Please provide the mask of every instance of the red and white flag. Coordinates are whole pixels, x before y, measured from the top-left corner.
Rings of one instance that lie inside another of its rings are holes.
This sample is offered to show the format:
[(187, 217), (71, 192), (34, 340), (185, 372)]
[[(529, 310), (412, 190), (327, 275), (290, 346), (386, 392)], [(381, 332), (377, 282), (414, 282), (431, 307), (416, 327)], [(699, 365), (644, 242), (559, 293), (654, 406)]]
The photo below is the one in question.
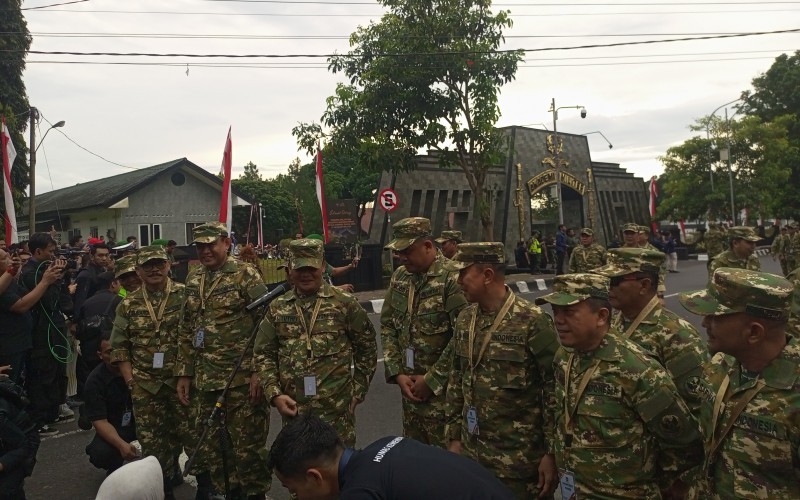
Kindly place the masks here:
[(327, 208), (324, 193), (324, 189), (322, 165), (322, 157), (321, 150), (318, 142), (318, 147), (316, 165), (316, 193), (321, 209), (323, 232), (325, 243), (329, 243), (329, 234), (327, 216)]
[(258, 248), (263, 250), (264, 246), (262, 225), (263, 213), (263, 209), (260, 204), (258, 204), (257, 213), (258, 213), (257, 224), (257, 236)]
[(681, 239), (684, 243), (686, 240), (686, 236), (685, 223), (684, 219), (680, 219), (679, 221), (679, 225), (681, 233)]
[(232, 159), (232, 150), (231, 129), (229, 126), (229, 130), (224, 151), (220, 174), (223, 175), (223, 181), (221, 202), (219, 216), (219, 222), (225, 223), (229, 234), (232, 228), (232, 204), (231, 181)]
[(659, 195), (656, 180), (656, 175), (651, 178), (649, 189), (649, 211), (651, 220), (655, 220), (656, 214), (656, 200)]
[[(11, 139), (10, 132), (6, 125), (5, 118), (3, 115), (2, 120), (2, 127), (0, 130), (0, 154), (2, 154), (3, 178), (3, 188), (5, 204), (5, 240), (7, 245), (19, 242), (17, 228), (15, 209), (12, 195), (11, 172), (17, 154), (15, 148)], [(29, 232), (33, 234), (33, 227)]]

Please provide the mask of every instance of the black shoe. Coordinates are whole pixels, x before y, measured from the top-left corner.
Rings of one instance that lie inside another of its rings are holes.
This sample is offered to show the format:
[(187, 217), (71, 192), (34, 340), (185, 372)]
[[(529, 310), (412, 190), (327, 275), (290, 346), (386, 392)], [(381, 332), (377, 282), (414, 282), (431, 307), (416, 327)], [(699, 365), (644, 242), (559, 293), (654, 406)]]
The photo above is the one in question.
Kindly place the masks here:
[(85, 403), (81, 403), (78, 407), (78, 415), (79, 413), (78, 422), (78, 427), (83, 430), (89, 430), (92, 428), (92, 424), (85, 412)]
[(58, 430), (48, 426), (49, 425), (42, 425), (38, 430), (39, 436), (42, 437), (46, 437), (55, 435), (59, 433), (59, 431)]

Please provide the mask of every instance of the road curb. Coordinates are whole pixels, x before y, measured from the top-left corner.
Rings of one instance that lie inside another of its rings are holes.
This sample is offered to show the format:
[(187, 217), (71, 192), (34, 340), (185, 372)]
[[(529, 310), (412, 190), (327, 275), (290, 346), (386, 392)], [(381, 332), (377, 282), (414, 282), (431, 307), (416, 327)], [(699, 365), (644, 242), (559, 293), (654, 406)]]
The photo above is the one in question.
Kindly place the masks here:
[[(517, 293), (530, 293), (536, 291), (548, 290), (552, 285), (554, 277), (549, 277), (544, 278), (514, 281), (509, 281), (506, 283), (513, 292)], [(369, 314), (377, 314), (381, 312), (384, 303), (384, 299), (373, 299), (369, 300), (360, 300), (359, 303)]]

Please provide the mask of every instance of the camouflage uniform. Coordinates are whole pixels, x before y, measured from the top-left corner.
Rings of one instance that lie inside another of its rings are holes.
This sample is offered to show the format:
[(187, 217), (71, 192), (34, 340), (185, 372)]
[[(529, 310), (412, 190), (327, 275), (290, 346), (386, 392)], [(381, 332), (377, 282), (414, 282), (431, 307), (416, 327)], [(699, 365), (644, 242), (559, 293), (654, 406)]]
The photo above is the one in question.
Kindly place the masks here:
[[(384, 368), (387, 382), (394, 383), (397, 375), (424, 375), (425, 381), (434, 394), (427, 403), (413, 403), (403, 398), (403, 419), (404, 435), (425, 443), (443, 447), (447, 446), (445, 427), (449, 413), (446, 402), (446, 388), (451, 369), (452, 356), (448, 349), (457, 316), (467, 302), (457, 282), (458, 269), (439, 253), (429, 269), (423, 274), (412, 274), (401, 265), (392, 276), (381, 313), (381, 336), (384, 352)], [(395, 239), (386, 246), (391, 250), (403, 250), (420, 238), (431, 237), (430, 220), (416, 217), (401, 220), (393, 225)], [(413, 368), (407, 367), (408, 349), (413, 349)]]
[[(500, 311), (484, 314), (476, 303), (462, 310), (457, 319), (452, 340), (455, 363), (448, 383), (447, 400), (452, 412), (447, 431), (448, 439), (461, 441), (463, 454), (477, 461), (490, 470), (514, 492), (517, 498), (535, 498), (538, 494), (538, 465), (542, 456), (552, 450), (553, 428), (551, 408), (553, 404), (553, 384), (552, 361), (558, 345), (552, 319), (538, 307), (519, 297), (506, 287), (507, 308), (503, 306), (504, 318), (495, 330), (490, 330)], [(503, 243), (463, 243), (454, 259), (459, 267), (466, 267), (474, 263), (504, 263)], [(477, 415), (477, 432), (470, 432), (468, 413), (472, 407)], [(485, 335), (491, 333), (484, 355), (480, 356)], [(470, 367), (470, 340), (473, 359), (478, 360), (474, 372)], [(470, 336), (472, 323), (476, 334)]]
[[(463, 237), (461, 231), (453, 230), (445, 230), (447, 231), (442, 231), (441, 236), (435, 240), (439, 245), (443, 245), (445, 243), (449, 241), (454, 241), (457, 245), (463, 242)], [(452, 258), (456, 254), (452, 254), (447, 258)], [(453, 251), (457, 252), (457, 248)]]
[[(276, 396), (286, 394), (297, 402), (298, 413), (314, 414), (335, 427), (342, 441), (349, 447), (355, 447), (355, 415), (348, 410), (353, 397), (364, 400), (377, 364), (376, 332), (365, 311), (353, 296), (323, 282), (321, 288), (311, 296), (300, 296), (295, 289), (272, 302), (255, 342), (255, 359), (267, 399), (271, 401)], [(323, 262), (323, 245), (319, 240), (302, 239), (292, 241), (289, 246), (293, 268), (308, 266), (320, 268)], [(304, 383), (308, 376), (314, 376), (313, 391), (307, 395)], [(317, 301), (320, 303), (316, 321), (312, 323)], [(311, 330), (311, 335), (307, 335), (306, 324)], [(351, 376), (351, 361), (355, 367)], [(302, 310), (303, 318), (298, 317)]]
[[(580, 244), (572, 249), (568, 267), (570, 273), (590, 272), (606, 263), (606, 249), (597, 243), (593, 242), (587, 246)], [(589, 228), (585, 228), (581, 230), (581, 235), (593, 236), (593, 231)]]
[(785, 246), (786, 261), (787, 269), (789, 273), (800, 267), (800, 232), (797, 231), (797, 222), (792, 224)]
[(706, 245), (706, 250), (710, 261), (718, 254), (723, 252), (726, 248), (725, 242), (726, 240), (725, 232), (720, 229), (716, 223), (709, 223), (709, 228), (705, 233), (704, 238)]
[[(786, 336), (787, 342), (780, 354), (759, 373), (745, 371), (737, 359), (721, 352), (714, 356), (706, 370), (706, 384), (704, 388), (703, 422), (707, 455), (705, 469), (709, 490), (705, 498), (728, 499), (800, 498), (800, 421), (797, 416), (800, 405), (800, 347), (796, 338)], [(715, 273), (707, 290), (682, 294), (680, 300), (686, 309), (698, 315), (715, 316), (736, 313), (744, 313), (756, 319), (778, 320), (787, 319), (792, 285), (784, 278), (771, 274), (723, 267)]]
[(800, 270), (796, 269), (788, 275), (787, 279), (793, 284), (794, 288), (790, 309), (789, 326), (792, 333), (800, 336)]
[[(188, 409), (180, 404), (176, 396), (176, 377), (174, 372), (177, 354), (178, 334), (186, 298), (184, 285), (168, 281), (165, 290), (149, 292), (143, 287), (129, 294), (118, 307), (111, 336), (112, 362), (130, 362), (135, 383), (132, 388), (133, 408), (136, 420), (137, 434), (144, 455), (154, 455), (159, 461), (166, 478), (173, 474), (173, 459), (182, 451), (184, 444), (190, 451), (192, 444), (188, 438)], [(168, 260), (161, 246), (148, 246), (141, 249), (138, 255), (138, 265), (154, 259)], [(155, 353), (163, 353), (162, 367), (156, 368)], [(157, 319), (153, 319), (147, 306), (148, 301)]]
[[(259, 318), (258, 311), (247, 312), (244, 307), (263, 292), (265, 287), (257, 269), (250, 264), (239, 263), (230, 256), (220, 269), (212, 271), (200, 266), (192, 270), (186, 280), (187, 299), (184, 319), (179, 340), (179, 350), (176, 374), (193, 377), (192, 384), (197, 393), (193, 398), (194, 432), (199, 435), (252, 331)], [(227, 467), (232, 489), (238, 483), (245, 495), (263, 493), (270, 488), (271, 478), (265, 473), (266, 463), (261, 453), (265, 450), (268, 427), (268, 406), (263, 400), (256, 403), (249, 402), (249, 377), (255, 370), (251, 352), (244, 358), (241, 368), (233, 380), (226, 403), (223, 423), (230, 434), (232, 450), (227, 453)], [(224, 466), (216, 433), (212, 433), (203, 443), (198, 454), (198, 464), (195, 469), (202, 472), (202, 463), (208, 463), (215, 488), (222, 490)], [(227, 236), (225, 225), (218, 223), (207, 223), (194, 228), (194, 243), (212, 243), (221, 237)], [(196, 348), (199, 330), (203, 331), (202, 340)]]
[[(749, 256), (745, 259), (739, 259), (730, 248), (717, 255), (714, 258), (709, 264), (709, 277), (711, 277), (716, 269), (724, 267), (746, 269), (754, 271), (760, 271), (761, 266), (758, 257), (754, 254)], [(750, 227), (733, 227), (728, 230), (728, 235), (731, 241), (735, 239), (743, 239), (756, 242), (760, 239)]]
[[(556, 421), (555, 456), (562, 478), (572, 473), (578, 498), (660, 498), (660, 489), (668, 487), (678, 478), (702, 462), (702, 440), (695, 422), (666, 371), (640, 347), (612, 329), (603, 337), (598, 348), (590, 352), (569, 351), (562, 347), (557, 353), (554, 362), (556, 403), (553, 407)], [(608, 298), (609, 279), (595, 274), (572, 274), (557, 277), (553, 287), (554, 292), (537, 299), (536, 304), (548, 303), (568, 307), (590, 297)], [(573, 424), (569, 430), (566, 425), (566, 411), (570, 411)], [(578, 387), (586, 387), (582, 394), (578, 394)], [(586, 376), (589, 383), (581, 384)]]
[(773, 258), (778, 260), (781, 267), (782, 273), (786, 277), (789, 273), (786, 257), (786, 252), (790, 239), (788, 233), (785, 232), (787, 228), (783, 228), (774, 238), (770, 248), (770, 253), (772, 254)]
[[(122, 275), (133, 272), (134, 274), (136, 271), (136, 266), (137, 258), (136, 254), (130, 254), (122, 257), (115, 262), (114, 271), (115, 279), (119, 279)], [(124, 299), (127, 295), (127, 294), (133, 292), (127, 290), (121, 286), (118, 295)]]
[[(709, 358), (708, 351), (696, 329), (688, 322), (664, 307), (654, 298), (650, 310), (630, 332), (635, 318), (626, 318), (620, 311), (616, 312), (612, 321), (614, 328), (650, 354), (666, 369), (676, 386), (681, 397), (695, 417), (699, 417), (699, 408), (702, 401), (699, 389), (703, 372), (703, 367)], [(609, 264), (594, 271), (610, 278), (641, 272), (656, 273), (665, 259), (663, 252), (640, 249), (620, 249), (609, 250)]]

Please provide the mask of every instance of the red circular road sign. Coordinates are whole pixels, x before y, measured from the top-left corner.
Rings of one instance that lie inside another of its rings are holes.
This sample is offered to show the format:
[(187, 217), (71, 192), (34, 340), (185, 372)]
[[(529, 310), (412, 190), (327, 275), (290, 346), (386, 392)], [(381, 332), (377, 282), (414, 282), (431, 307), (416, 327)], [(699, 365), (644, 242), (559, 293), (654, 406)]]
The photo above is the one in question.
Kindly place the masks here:
[(389, 188), (381, 190), (378, 197), (378, 202), (381, 208), (387, 212), (391, 212), (395, 210), (399, 203), (398, 197), (395, 191)]

